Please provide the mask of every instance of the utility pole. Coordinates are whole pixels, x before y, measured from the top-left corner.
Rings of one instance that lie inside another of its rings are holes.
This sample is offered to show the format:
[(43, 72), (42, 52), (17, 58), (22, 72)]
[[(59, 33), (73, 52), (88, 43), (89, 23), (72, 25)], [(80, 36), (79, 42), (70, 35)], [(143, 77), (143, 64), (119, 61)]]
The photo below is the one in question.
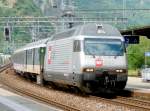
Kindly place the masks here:
[[(126, 18), (126, 7), (127, 3), (126, 5), (126, 0), (123, 0), (123, 18)], [(124, 22), (124, 30), (126, 30), (126, 24)]]
[(53, 8), (57, 8), (57, 4), (55, 0), (49, 0), (51, 4), (51, 5)]
[[(67, 21), (71, 21), (72, 18), (75, 17), (74, 12), (74, 5), (72, 0), (64, 0), (60, 1), (63, 2), (61, 4), (62, 16), (61, 16), (64, 21), (66, 20)], [(74, 24), (73, 22), (69, 22), (67, 23), (63, 23), (63, 27), (66, 28), (72, 28)]]

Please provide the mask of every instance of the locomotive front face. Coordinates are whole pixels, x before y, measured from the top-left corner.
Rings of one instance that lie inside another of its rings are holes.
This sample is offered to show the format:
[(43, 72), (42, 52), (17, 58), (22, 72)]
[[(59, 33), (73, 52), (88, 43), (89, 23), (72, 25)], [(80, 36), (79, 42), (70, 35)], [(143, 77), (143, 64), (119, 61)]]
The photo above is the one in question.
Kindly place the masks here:
[(117, 82), (125, 82), (124, 84), (126, 83), (127, 79), (127, 66), (125, 50), (124, 43), (121, 39), (115, 38), (85, 38), (84, 41), (84, 51), (84, 61), (83, 76), (83, 80), (89, 82), (97, 82), (103, 86), (111, 86), (113, 83), (113, 87)]

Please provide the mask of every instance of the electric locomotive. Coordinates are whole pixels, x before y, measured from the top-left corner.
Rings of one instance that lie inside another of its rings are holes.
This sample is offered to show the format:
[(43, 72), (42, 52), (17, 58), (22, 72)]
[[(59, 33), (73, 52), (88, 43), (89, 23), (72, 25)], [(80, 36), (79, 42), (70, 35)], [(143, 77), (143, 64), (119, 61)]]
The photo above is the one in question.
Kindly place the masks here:
[(127, 59), (126, 54), (125, 43), (124, 39), (118, 30), (110, 25), (106, 24), (92, 23), (81, 25), (53, 35), (53, 36), (47, 39), (35, 42), (28, 45), (16, 51), (12, 57), (13, 61), (14, 69), (18, 72), (23, 73), (34, 74), (37, 78), (37, 84), (41, 84), (43, 80), (48, 82), (60, 84), (64, 85), (77, 87), (87, 92), (92, 92), (97, 90), (100, 88), (115, 88), (122, 89), (125, 87), (127, 80)]

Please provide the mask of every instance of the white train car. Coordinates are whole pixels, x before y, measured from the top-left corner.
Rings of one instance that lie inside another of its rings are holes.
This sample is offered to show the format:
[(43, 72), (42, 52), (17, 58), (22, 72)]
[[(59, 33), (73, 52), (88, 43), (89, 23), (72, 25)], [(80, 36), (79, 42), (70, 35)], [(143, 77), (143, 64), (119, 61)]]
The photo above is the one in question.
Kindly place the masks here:
[[(43, 80), (51, 82), (57, 83), (69, 86), (74, 86), (79, 88), (88, 92), (97, 90), (100, 88), (117, 88), (122, 89), (126, 86), (128, 72), (127, 69), (127, 63), (126, 54), (125, 43), (124, 39), (118, 30), (110, 25), (104, 24), (92, 23), (88, 23), (90, 24), (85, 24), (65, 31), (54, 35), (50, 38), (42, 42), (34, 42), (15, 52), (12, 58), (13, 58), (14, 69), (21, 72), (25, 72), (32, 73), (37, 75), (37, 80), (40, 84)], [(24, 64), (23, 68), (20, 67)], [(35, 65), (37, 66), (35, 71)], [(24, 61), (24, 63), (21, 62)]]

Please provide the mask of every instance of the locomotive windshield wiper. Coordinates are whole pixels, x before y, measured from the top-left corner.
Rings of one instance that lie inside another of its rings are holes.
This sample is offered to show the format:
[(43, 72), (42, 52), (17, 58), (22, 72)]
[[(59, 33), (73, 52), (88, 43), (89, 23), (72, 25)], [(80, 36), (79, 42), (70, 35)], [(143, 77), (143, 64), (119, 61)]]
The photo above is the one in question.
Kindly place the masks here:
[(95, 57), (95, 55), (91, 55), (93, 56), (94, 59)]
[(89, 51), (88, 54), (89, 55), (93, 56), (94, 59), (96, 55), (92, 53)]
[(94, 59), (96, 55), (89, 53), (87, 54), (91, 56), (92, 56)]

